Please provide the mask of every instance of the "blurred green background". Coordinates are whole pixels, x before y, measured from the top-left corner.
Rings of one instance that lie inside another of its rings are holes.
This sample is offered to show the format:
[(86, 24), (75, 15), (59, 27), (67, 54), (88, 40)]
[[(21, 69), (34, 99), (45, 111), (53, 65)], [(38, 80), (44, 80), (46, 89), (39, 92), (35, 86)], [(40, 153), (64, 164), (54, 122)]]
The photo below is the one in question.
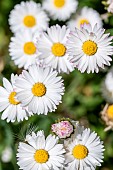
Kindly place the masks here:
[[(105, 125), (103, 121), (101, 120), (100, 116), (100, 112), (106, 103), (101, 94), (101, 83), (107, 73), (109, 68), (107, 68), (98, 74), (85, 74), (87, 73), (82, 74), (77, 70), (68, 75), (64, 74), (63, 76), (66, 89), (62, 104), (61, 103), (55, 113), (49, 113), (48, 116), (33, 116), (27, 121), (20, 123), (8, 123), (8, 124), (0, 119), (0, 170), (17, 170), (19, 169), (16, 163), (16, 151), (19, 140), (22, 137), (21, 132), (21, 128), (23, 131), (30, 125), (36, 125), (38, 129), (44, 129), (47, 135), (50, 130), (50, 125), (58, 118), (65, 117), (69, 117), (75, 120), (79, 120), (85, 127), (89, 127), (94, 130), (100, 135), (102, 140), (104, 140), (105, 148), (105, 158), (101, 168), (97, 168), (97, 170), (113, 170), (113, 131), (104, 132)], [(8, 53), (8, 45), (10, 41), (10, 37), (13, 35), (9, 29), (8, 20), (9, 11), (13, 9), (14, 5), (21, 2), (21, 0), (0, 0), (0, 85), (2, 85), (2, 78), (5, 77), (10, 79), (10, 73), (18, 73), (21, 71), (15, 66)], [(107, 13), (106, 12), (100, 0), (79, 0), (79, 8), (82, 8), (84, 6), (88, 6), (93, 8), (97, 10), (101, 14)], [(9, 163), (5, 163), (1, 160), (1, 156), (3, 151), (7, 147), (12, 147), (12, 158)], [(113, 17), (111, 16), (108, 21), (104, 23), (104, 27), (113, 35)], [(50, 24), (51, 25), (58, 23), (62, 25), (66, 23), (55, 21), (51, 21)], [(38, 0), (37, 0), (36, 2), (42, 2)]]

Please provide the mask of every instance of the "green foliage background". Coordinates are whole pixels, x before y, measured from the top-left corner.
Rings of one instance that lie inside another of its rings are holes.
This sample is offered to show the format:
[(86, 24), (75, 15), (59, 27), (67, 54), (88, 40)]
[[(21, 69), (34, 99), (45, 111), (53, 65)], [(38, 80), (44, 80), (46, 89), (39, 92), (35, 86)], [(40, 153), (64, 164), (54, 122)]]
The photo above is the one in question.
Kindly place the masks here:
[[(16, 163), (16, 153), (17, 145), (19, 141), (19, 135), (21, 138), (21, 129), (24, 131), (25, 128), (29, 126), (29, 124), (33, 124), (37, 125), (37, 128), (45, 130), (46, 134), (48, 134), (50, 130), (50, 125), (58, 118), (65, 117), (69, 117), (75, 120), (79, 120), (85, 127), (89, 127), (94, 130), (100, 135), (102, 140), (104, 140), (105, 148), (105, 157), (104, 162), (100, 168), (96, 168), (99, 170), (113, 170), (113, 162), (112, 164), (113, 156), (113, 131), (104, 132), (105, 125), (104, 124), (100, 117), (100, 112), (106, 102), (102, 97), (101, 92), (101, 83), (104, 78), (106, 73), (107, 73), (109, 68), (107, 68), (98, 74), (85, 74), (87, 73), (82, 74), (77, 70), (73, 71), (72, 73), (68, 75), (64, 74), (62, 75), (64, 79), (65, 87), (65, 94), (63, 98), (62, 105), (61, 103), (55, 113), (49, 113), (48, 116), (33, 116), (26, 121), (19, 123), (8, 123), (8, 124), (0, 119), (0, 156), (5, 146), (11, 146), (13, 150), (13, 155), (12, 159), (10, 163), (3, 163), (0, 157), (0, 170), (17, 170), (19, 169)], [(9, 11), (13, 9), (14, 5), (21, 2), (21, 0), (0, 0), (0, 85), (2, 85), (2, 78), (5, 77), (10, 79), (10, 73), (19, 73), (22, 71), (17, 68), (11, 60), (8, 51), (8, 45), (10, 41), (10, 37), (13, 35), (9, 29), (8, 20)], [(79, 0), (79, 8), (84, 6), (88, 6), (93, 8), (97, 10), (101, 14), (106, 13), (104, 7), (101, 3), (101, 0)], [(111, 16), (108, 21), (104, 22), (104, 26), (113, 36), (113, 16)], [(50, 24), (51, 25), (58, 23), (61, 25), (66, 24), (61, 22), (55, 21), (51, 21)], [(36, 2), (41, 2), (41, 0), (36, 0)]]

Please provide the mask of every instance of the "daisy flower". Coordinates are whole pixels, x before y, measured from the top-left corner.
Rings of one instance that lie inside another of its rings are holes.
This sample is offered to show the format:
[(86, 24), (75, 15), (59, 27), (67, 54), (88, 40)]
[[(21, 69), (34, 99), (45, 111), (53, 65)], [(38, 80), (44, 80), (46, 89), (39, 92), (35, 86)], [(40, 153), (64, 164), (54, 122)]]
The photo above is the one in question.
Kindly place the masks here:
[(101, 89), (102, 93), (102, 94), (106, 101), (110, 103), (113, 103), (113, 68), (111, 69), (110, 70), (106, 76), (105, 79), (102, 84), (102, 91)]
[(34, 3), (36, 2), (31, 1), (23, 2), (23, 1), (19, 4), (17, 4), (11, 12), (9, 16), (9, 24), (12, 31), (12, 32), (16, 33), (17, 31), (30, 30), (33, 32), (37, 30), (46, 30), (46, 29), (48, 26), (48, 22), (49, 20), (46, 14), (42, 9), (40, 4)]
[(35, 40), (36, 42), (36, 37), (40, 35), (36, 34), (33, 34), (33, 33), (29, 31), (24, 31), (26, 32), (20, 32), (16, 33), (16, 35), (15, 36), (11, 38), (11, 41), (9, 45), (9, 52), (12, 60), (14, 60), (15, 65), (16, 65), (20, 68), (24, 67), (24, 69), (28, 69), (29, 66), (33, 64), (37, 63), (37, 61), (39, 54), (38, 50), (36, 49)]
[(43, 3), (43, 8), (48, 12), (52, 19), (57, 19), (61, 21), (65, 21), (66, 20), (70, 17), (72, 13), (76, 12), (77, 7), (78, 3), (78, 1), (76, 0), (44, 0)]
[(83, 7), (80, 12), (81, 13), (76, 14), (73, 18), (73, 19), (70, 20), (67, 24), (72, 31), (73, 29), (74, 31), (75, 27), (79, 28), (85, 24), (91, 24), (91, 25), (93, 28), (96, 23), (97, 23), (99, 27), (102, 27), (102, 20), (99, 13), (95, 10), (91, 8), (85, 7)]
[(56, 75), (58, 74), (57, 72), (52, 70), (50, 67), (46, 68), (39, 67), (38, 65), (34, 65), (30, 66), (28, 71), (23, 70), (22, 75), (16, 79), (16, 84), (14, 84), (18, 87), (18, 91), (17, 98), (22, 104), (23, 107), (28, 106), (28, 110), (38, 114), (43, 114), (47, 115), (48, 111), (49, 112), (55, 111), (57, 104), (58, 106), (60, 102), (61, 103), (62, 96), (64, 93), (64, 87), (62, 78), (59, 76)]
[(92, 28), (90, 24), (89, 25), (85, 25), (80, 30), (76, 28), (70, 35), (69, 39), (67, 43), (68, 49), (68, 53), (72, 56), (73, 54), (75, 62), (74, 60), (75, 67), (83, 73), (86, 71), (88, 73), (92, 72), (93, 74), (94, 72), (98, 73), (100, 68), (104, 69), (104, 65), (106, 65), (110, 66), (110, 61), (112, 61), (111, 57), (113, 54), (113, 47), (111, 46), (112, 42), (112, 37), (109, 37), (109, 33), (105, 34), (105, 30), (101, 28), (97, 28), (97, 23), (92, 30)]
[(66, 46), (67, 39), (68, 35), (69, 37), (70, 29), (67, 29), (66, 26), (61, 27), (58, 25), (55, 26), (53, 26), (47, 29), (47, 33), (44, 32), (40, 37), (38, 40), (37, 45), (38, 50), (41, 52), (41, 55), (39, 55), (39, 58), (42, 59), (45, 64), (55, 69), (60, 73), (63, 72), (68, 73), (74, 70), (73, 59), (73, 57), (68, 55), (67, 50), (67, 44)]
[(90, 129), (86, 129), (81, 133), (83, 134), (78, 134), (75, 139), (72, 139), (72, 141), (70, 143), (66, 141), (65, 142), (66, 153), (65, 155), (67, 167), (64, 169), (68, 170), (72, 169), (75, 170), (79, 170), (77, 169), (84, 170), (86, 169), (91, 170), (95, 170), (96, 166), (101, 166), (101, 164), (103, 157), (103, 153), (104, 149), (103, 142), (100, 141), (100, 139), (95, 132), (91, 132)]
[(111, 129), (113, 130), (113, 103), (112, 105), (106, 104), (104, 108), (101, 112), (101, 116), (102, 120), (106, 123), (107, 127), (106, 126), (105, 131), (107, 131)]
[(18, 160), (17, 164), (19, 165), (20, 169), (27, 170), (25, 169), (34, 170), (53, 170), (51, 169), (58, 170), (63, 165), (64, 161), (64, 155), (65, 151), (63, 148), (63, 144), (58, 144), (58, 138), (54, 136), (50, 135), (45, 138), (44, 132), (42, 131), (41, 133), (41, 130), (38, 134), (32, 133), (32, 135), (27, 136), (27, 143), (21, 142), (19, 144), (17, 156), (17, 160)]
[(22, 108), (21, 105), (20, 101), (17, 100), (17, 96), (16, 89), (14, 83), (15, 85), (15, 81), (18, 77), (17, 75), (13, 76), (15, 75), (11, 74), (11, 83), (5, 78), (3, 78), (3, 86), (5, 87), (0, 86), (0, 112), (3, 111), (1, 118), (2, 120), (7, 119), (7, 122), (15, 122), (17, 118), (18, 123), (19, 121), (23, 121), (24, 117), (27, 121), (29, 115), (30, 117), (32, 114), (32, 113), (27, 111), (27, 108)]

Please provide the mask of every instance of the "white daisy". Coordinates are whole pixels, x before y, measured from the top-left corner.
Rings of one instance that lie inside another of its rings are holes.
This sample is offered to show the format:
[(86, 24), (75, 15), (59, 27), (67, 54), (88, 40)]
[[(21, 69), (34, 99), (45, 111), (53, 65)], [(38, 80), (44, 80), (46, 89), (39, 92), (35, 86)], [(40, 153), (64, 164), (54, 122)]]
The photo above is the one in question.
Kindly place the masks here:
[(0, 86), (0, 112), (3, 111), (1, 118), (2, 120), (7, 119), (7, 122), (14, 122), (17, 118), (18, 123), (19, 121), (23, 121), (24, 117), (27, 121), (29, 115), (30, 117), (32, 114), (32, 113), (27, 111), (26, 109), (21, 107), (20, 101), (18, 101), (16, 97), (17, 95), (16, 91), (15, 91), (16, 89), (14, 83), (15, 85), (15, 81), (18, 77), (16, 74), (15, 77), (12, 73), (11, 78), (11, 83), (5, 78), (3, 78), (3, 86), (5, 87)]
[(16, 81), (16, 86), (17, 86), (19, 90), (18, 89), (17, 99), (22, 102), (22, 106), (28, 106), (28, 110), (38, 114), (43, 114), (47, 115), (48, 111), (49, 112), (55, 111), (57, 104), (58, 106), (60, 102), (61, 103), (62, 96), (64, 93), (64, 88), (63, 81), (60, 76), (57, 76), (58, 73), (50, 68), (44, 68), (40, 67), (37, 65), (33, 65), (31, 66), (30, 66), (28, 71), (23, 70), (21, 77), (17, 78)]
[(72, 169), (75, 170), (79, 170), (77, 169), (84, 170), (95, 170), (96, 166), (101, 166), (101, 164), (103, 157), (103, 153), (104, 149), (103, 142), (100, 141), (100, 139), (95, 132), (91, 132), (90, 129), (85, 129), (82, 134), (77, 135), (77, 137), (73, 140), (72, 138), (72, 141), (70, 143), (65, 141), (66, 155), (65, 155), (67, 167), (64, 169), (68, 170)]
[(9, 50), (12, 61), (13, 59), (15, 63), (20, 68), (24, 67), (26, 69), (31, 65), (37, 63), (37, 58), (38, 60), (39, 53), (37, 49), (35, 43), (36, 45), (36, 37), (40, 36), (39, 35), (38, 32), (36, 35), (36, 33), (34, 34), (28, 30), (29, 31), (20, 32), (16, 33), (15, 36), (11, 38), (11, 43), (10, 41)]
[(47, 29), (47, 33), (44, 32), (40, 37), (38, 40), (37, 47), (41, 54), (39, 57), (41, 59), (43, 59), (43, 61), (45, 64), (50, 66), (58, 71), (59, 73), (62, 72), (68, 73), (74, 70), (73, 59), (73, 57), (69, 56), (67, 52), (67, 44), (66, 46), (67, 39), (68, 35), (69, 37), (70, 29), (67, 29), (66, 26), (61, 27), (58, 25), (55, 26), (53, 26)]
[(102, 83), (102, 89), (101, 89), (103, 97), (104, 97), (107, 102), (112, 103), (113, 103), (113, 68), (111, 68), (109, 72), (107, 74), (103, 82)]
[(53, 19), (57, 19), (61, 21), (63, 21), (67, 20), (70, 16), (71, 14), (75, 12), (77, 8), (78, 2), (77, 0), (44, 0), (43, 3), (43, 7), (50, 15)]
[(85, 7), (83, 7), (80, 12), (81, 13), (76, 14), (73, 18), (73, 19), (68, 22), (67, 24), (72, 31), (73, 29), (74, 31), (75, 27), (79, 28), (84, 24), (91, 24), (91, 25), (93, 28), (96, 23), (97, 23), (99, 27), (102, 27), (102, 20), (100, 14), (95, 10), (91, 8)]
[(113, 103), (112, 105), (106, 104), (102, 111), (99, 113), (101, 113), (101, 117), (107, 126), (104, 130), (107, 131), (111, 129), (112, 131), (113, 129)]
[(37, 135), (34, 133), (31, 134), (33, 135), (28, 135), (27, 138), (27, 143), (20, 142), (19, 144), (17, 156), (18, 161), (17, 163), (20, 167), (20, 169), (27, 170), (50, 170), (54, 169), (55, 170), (59, 170), (60, 166), (61, 168), (64, 162), (64, 155), (65, 151), (63, 148), (63, 144), (58, 144), (58, 138), (54, 137), (56, 136), (49, 135), (46, 139), (43, 132), (40, 131)]
[(48, 22), (49, 20), (45, 12), (42, 10), (41, 5), (36, 3), (32, 1), (28, 1), (26, 2), (22, 2), (19, 4), (17, 4), (11, 12), (9, 17), (9, 21), (10, 27), (12, 31), (12, 32), (16, 33), (15, 32), (19, 31), (28, 30), (26, 29), (33, 31), (33, 32), (37, 30), (46, 30), (46, 29), (48, 26)]
[(100, 68), (104, 69), (104, 65), (106, 65), (110, 66), (110, 61), (112, 61), (111, 57), (109, 57), (113, 55), (113, 47), (111, 46), (112, 42), (111, 43), (112, 37), (109, 37), (109, 33), (105, 34), (105, 30), (101, 28), (98, 28), (96, 24), (92, 30), (90, 23), (89, 25), (85, 25), (80, 30), (76, 28), (70, 35), (67, 45), (69, 49), (68, 51), (71, 56), (73, 55), (74, 56), (74, 60), (75, 66), (76, 67), (83, 73), (83, 72), (87, 71), (87, 73), (91, 73), (90, 72), (94, 73), (94, 72), (98, 73)]

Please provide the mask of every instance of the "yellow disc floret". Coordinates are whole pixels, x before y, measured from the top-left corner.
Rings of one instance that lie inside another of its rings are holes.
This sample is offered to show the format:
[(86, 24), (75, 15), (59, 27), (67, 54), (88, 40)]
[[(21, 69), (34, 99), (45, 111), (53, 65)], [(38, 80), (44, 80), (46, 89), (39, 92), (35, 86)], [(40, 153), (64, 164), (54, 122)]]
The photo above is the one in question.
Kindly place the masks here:
[(36, 20), (34, 16), (30, 15), (26, 16), (25, 15), (23, 22), (26, 27), (32, 27), (36, 25)]
[(33, 42), (28, 42), (24, 44), (24, 52), (29, 55), (31, 55), (35, 54), (36, 50), (36, 48)]
[(40, 82), (36, 83), (35, 83), (32, 88), (32, 92), (35, 96), (40, 97), (44, 96), (46, 92), (46, 88), (44, 84), (42, 83), (38, 83)]
[(54, 3), (55, 7), (60, 8), (62, 8), (65, 4), (65, 0), (54, 0)]
[(97, 51), (98, 48), (96, 43), (90, 40), (86, 41), (85, 41), (82, 46), (82, 49), (85, 54), (89, 56), (90, 56), (94, 55)]
[(9, 100), (10, 104), (17, 105), (20, 103), (20, 102), (15, 99), (16, 93), (17, 92), (11, 92), (9, 96)]
[(88, 153), (88, 148), (87, 150), (86, 146), (82, 145), (78, 144), (80, 145), (76, 145), (73, 149), (72, 152), (73, 156), (77, 159), (85, 159), (83, 158), (87, 157)]
[(34, 155), (34, 157), (35, 161), (42, 164), (42, 163), (46, 163), (48, 161), (49, 157), (49, 155), (47, 151), (43, 149), (39, 149), (41, 150), (37, 150)]
[(79, 25), (88, 24), (89, 24), (89, 21), (86, 19), (82, 19), (80, 20), (79, 21)]
[(110, 119), (113, 119), (113, 105), (110, 105), (107, 110), (107, 114)]
[(60, 57), (65, 55), (66, 51), (66, 48), (63, 44), (59, 43), (54, 43), (51, 49), (52, 49), (52, 53), (56, 56)]

